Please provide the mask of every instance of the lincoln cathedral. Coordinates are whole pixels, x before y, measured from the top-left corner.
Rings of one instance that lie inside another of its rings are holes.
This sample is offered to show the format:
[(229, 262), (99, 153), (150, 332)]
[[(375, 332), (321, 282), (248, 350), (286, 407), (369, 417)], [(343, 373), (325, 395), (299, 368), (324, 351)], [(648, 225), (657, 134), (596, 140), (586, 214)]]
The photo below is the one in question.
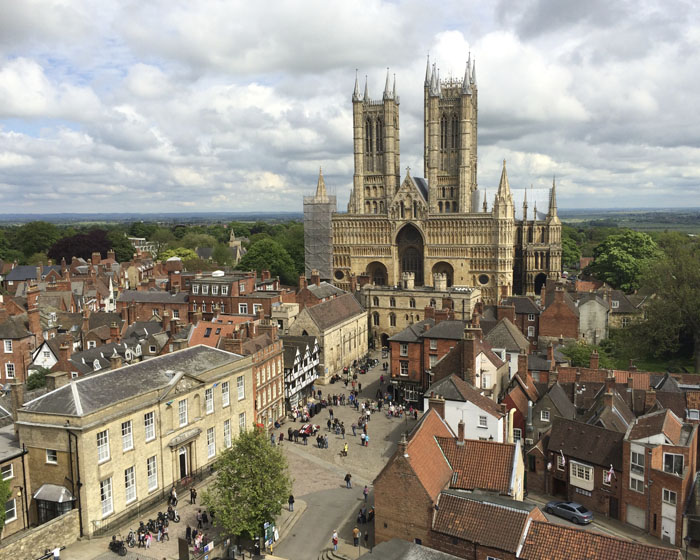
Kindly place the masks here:
[(306, 267), (308, 275), (313, 268), (343, 289), (350, 289), (354, 282), (398, 287), (408, 277), (415, 286), (432, 286), (438, 277), (449, 286), (479, 287), (485, 303), (493, 303), (513, 294), (537, 295), (546, 279), (558, 279), (561, 271), (561, 223), (557, 215), (555, 183), (550, 189), (510, 189), (505, 160), (499, 183), (495, 188), (479, 188), (477, 181), (477, 124), (478, 91), (474, 61), (468, 60), (463, 79), (441, 80), (438, 69), (428, 61), (424, 85), (424, 177), (417, 177), (410, 169), (400, 170), (399, 99), (388, 75), (381, 100), (370, 97), (366, 81), (362, 94), (356, 77), (352, 98), (353, 112), (354, 165), (353, 187), (346, 214), (335, 211), (335, 197), (327, 196), (323, 175), (319, 176), (316, 195), (304, 198)]

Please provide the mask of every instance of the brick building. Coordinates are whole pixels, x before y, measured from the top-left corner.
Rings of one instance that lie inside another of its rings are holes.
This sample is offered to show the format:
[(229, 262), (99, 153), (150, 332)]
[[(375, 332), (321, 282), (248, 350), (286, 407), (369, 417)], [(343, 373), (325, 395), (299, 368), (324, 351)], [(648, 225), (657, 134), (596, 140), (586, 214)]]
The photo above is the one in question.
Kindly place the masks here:
[(10, 493), (9, 500), (4, 504), (5, 510), (5, 520), (4, 527), (0, 529), (0, 537), (4, 539), (28, 527), (32, 522), (29, 509), (29, 503), (32, 493), (28, 472), (28, 457), (26, 449), (22, 447), (15, 433), (14, 428), (11, 424), (0, 428), (0, 478), (9, 485)]
[(10, 316), (5, 316), (4, 320), (0, 318), (0, 367), (0, 383), (25, 382), (28, 374), (28, 367), (31, 363), (31, 354), (41, 341), (41, 328), (35, 325), (38, 334), (32, 333), (30, 321), (35, 318), (38, 323), (38, 309), (34, 308), (29, 314)]
[(128, 325), (138, 321), (147, 321), (152, 320), (154, 316), (161, 320), (167, 314), (172, 320), (177, 321), (181, 324), (187, 324), (189, 320), (188, 309), (189, 311), (188, 296), (187, 292), (177, 292), (173, 293), (155, 289), (143, 291), (139, 290), (124, 290), (117, 299), (117, 312)]
[(573, 300), (560, 284), (556, 284), (552, 290), (548, 288), (545, 297), (546, 305), (539, 318), (539, 344), (545, 346), (560, 339), (577, 341), (579, 336), (579, 312)]
[(526, 296), (511, 296), (511, 297), (503, 299), (497, 309), (497, 319), (501, 319), (502, 310), (509, 306), (513, 306), (513, 317), (508, 317), (519, 329), (522, 334), (527, 337), (531, 345), (531, 351), (537, 350), (537, 342), (539, 335), (539, 319), (541, 310), (532, 299)]
[(325, 281), (321, 281), (320, 276), (317, 270), (313, 270), (309, 283), (305, 276), (300, 276), (299, 283), (299, 289), (295, 297), (296, 302), (299, 306), (299, 310), (305, 309), (304, 307), (316, 305), (338, 296), (345, 294), (345, 291)]

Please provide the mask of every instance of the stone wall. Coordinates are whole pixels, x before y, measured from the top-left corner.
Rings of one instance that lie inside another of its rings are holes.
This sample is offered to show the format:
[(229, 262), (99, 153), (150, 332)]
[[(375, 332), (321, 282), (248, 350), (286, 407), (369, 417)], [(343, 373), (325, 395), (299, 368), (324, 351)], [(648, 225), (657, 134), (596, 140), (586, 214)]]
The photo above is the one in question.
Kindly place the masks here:
[(78, 510), (74, 509), (69, 512), (44, 524), (13, 536), (0, 543), (0, 558), (31, 559), (42, 557), (46, 550), (69, 545), (77, 540), (79, 536), (79, 525)]

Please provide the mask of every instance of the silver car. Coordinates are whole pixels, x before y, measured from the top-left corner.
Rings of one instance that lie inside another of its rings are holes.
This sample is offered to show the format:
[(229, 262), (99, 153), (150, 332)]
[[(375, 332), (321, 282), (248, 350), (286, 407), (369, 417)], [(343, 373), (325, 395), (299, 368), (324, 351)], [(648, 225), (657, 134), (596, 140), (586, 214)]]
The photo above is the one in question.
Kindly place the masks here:
[(568, 520), (576, 524), (588, 524), (592, 522), (593, 518), (593, 513), (582, 505), (575, 502), (567, 501), (551, 501), (546, 504), (545, 511), (550, 514), (558, 516)]

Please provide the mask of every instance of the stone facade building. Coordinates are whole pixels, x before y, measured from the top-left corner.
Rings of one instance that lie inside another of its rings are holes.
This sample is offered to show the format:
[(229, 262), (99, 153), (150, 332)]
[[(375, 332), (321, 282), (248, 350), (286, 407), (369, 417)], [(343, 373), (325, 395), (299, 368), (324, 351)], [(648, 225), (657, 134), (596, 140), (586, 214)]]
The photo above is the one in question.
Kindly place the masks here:
[(20, 441), (27, 446), (32, 489), (47, 484), (63, 487), (75, 497), (75, 508), (79, 509), (82, 535), (99, 534), (148, 506), (164, 499), (170, 488), (209, 466), (242, 430), (252, 428), (254, 413), (252, 391), (251, 358), (203, 346), (197, 346), (146, 361), (73, 380), (25, 404), (17, 412), (17, 428)]
[[(354, 164), (353, 187), (346, 213), (332, 213), (332, 242), (326, 252), (332, 252), (332, 279), (341, 289), (350, 290), (354, 279), (364, 276), (375, 285), (398, 286), (404, 273), (413, 273), (416, 286), (430, 286), (436, 273), (445, 275), (448, 286), (478, 286), (486, 303), (494, 303), (515, 293), (535, 295), (547, 279), (558, 279), (561, 272), (561, 225), (557, 212), (555, 188), (511, 191), (504, 161), (502, 175), (496, 192), (477, 188), (477, 103), (478, 92), (473, 64), (468, 62), (464, 78), (441, 80), (435, 67), (428, 64), (424, 86), (424, 178), (412, 176), (408, 168), (402, 181), (400, 177), (399, 100), (395, 88), (390, 89), (388, 77), (381, 101), (370, 98), (367, 84), (363, 96), (356, 81), (352, 98), (353, 112)], [(323, 269), (328, 256), (306, 249), (306, 269)], [(310, 222), (331, 214), (306, 212), (313, 201), (304, 200), (306, 228), (317, 230), (320, 225)], [(329, 203), (324, 186), (317, 190), (315, 203), (326, 208)]]

